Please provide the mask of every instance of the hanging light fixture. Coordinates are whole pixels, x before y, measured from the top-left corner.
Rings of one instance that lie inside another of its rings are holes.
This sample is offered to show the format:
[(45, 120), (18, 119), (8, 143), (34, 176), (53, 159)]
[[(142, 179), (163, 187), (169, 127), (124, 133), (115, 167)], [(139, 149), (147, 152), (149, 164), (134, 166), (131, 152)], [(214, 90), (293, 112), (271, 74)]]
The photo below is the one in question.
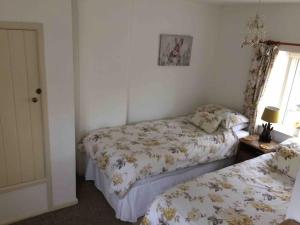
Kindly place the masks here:
[(242, 43), (241, 47), (248, 46), (254, 47), (258, 47), (263, 40), (264, 42), (266, 32), (265, 29), (264, 23), (261, 15), (260, 14), (261, 0), (259, 0), (257, 12), (253, 19), (252, 17), (247, 24), (246, 27), (245, 37)]

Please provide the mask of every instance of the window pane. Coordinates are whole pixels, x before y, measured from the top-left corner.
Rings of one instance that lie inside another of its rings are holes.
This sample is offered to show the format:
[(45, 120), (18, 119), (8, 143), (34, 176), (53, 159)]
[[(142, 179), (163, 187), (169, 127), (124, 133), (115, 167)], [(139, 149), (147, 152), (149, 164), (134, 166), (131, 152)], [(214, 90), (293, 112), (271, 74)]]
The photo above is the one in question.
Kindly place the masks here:
[(260, 125), (263, 121), (260, 119), (265, 107), (268, 106), (272, 106), (280, 108), (282, 100), (282, 96), (284, 91), (284, 87), (286, 82), (286, 76), (289, 64), (290, 64), (289, 55), (289, 53), (284, 51), (279, 51), (279, 53), (274, 62), (274, 64), (268, 80), (267, 83), (264, 93), (261, 100), (260, 100), (258, 108), (258, 114), (257, 121)]
[(259, 104), (258, 109), (258, 118), (257, 122), (260, 124), (265, 121), (260, 120), (262, 114), (266, 106), (272, 106), (280, 108), (280, 112), (281, 118), (280, 122), (274, 125), (275, 129), (291, 135), (295, 134), (295, 123), (300, 120), (300, 59), (299, 55), (290, 52), (280, 51), (276, 58), (266, 86), (265, 91)]
[(280, 107), (282, 94), (286, 77), (288, 62), (289, 64), (289, 56), (288, 52), (280, 51), (275, 61), (268, 81), (267, 82), (266, 89), (264, 95), (264, 100), (265, 106), (269, 106)]
[(292, 83), (290, 91), (288, 98), (287, 105), (283, 122), (285, 126), (291, 128), (289, 129), (294, 129), (295, 122), (300, 120), (300, 70), (299, 59), (294, 59), (296, 62), (297, 66), (294, 74)]

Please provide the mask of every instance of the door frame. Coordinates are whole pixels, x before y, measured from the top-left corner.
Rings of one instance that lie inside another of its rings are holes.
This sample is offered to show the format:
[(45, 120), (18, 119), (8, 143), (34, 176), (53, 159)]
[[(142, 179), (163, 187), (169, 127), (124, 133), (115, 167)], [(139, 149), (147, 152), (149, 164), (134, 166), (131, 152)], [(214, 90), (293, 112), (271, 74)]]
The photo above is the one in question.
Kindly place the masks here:
[(43, 25), (42, 23), (20, 22), (16, 22), (0, 21), (0, 29), (15, 30), (25, 30), (34, 31), (37, 33), (38, 63), (38, 68), (41, 88), (43, 92), (41, 96), (42, 100), (41, 108), (42, 112), (42, 118), (43, 140), (44, 161), (45, 173), (45, 178), (28, 182), (23, 183), (7, 187), (1, 188), (0, 193), (13, 191), (22, 188), (36, 185), (40, 183), (46, 183), (47, 187), (47, 198), (48, 210), (53, 208), (52, 188), (51, 169), (50, 156), (49, 133), (48, 112), (46, 75), (45, 64), (44, 38)]

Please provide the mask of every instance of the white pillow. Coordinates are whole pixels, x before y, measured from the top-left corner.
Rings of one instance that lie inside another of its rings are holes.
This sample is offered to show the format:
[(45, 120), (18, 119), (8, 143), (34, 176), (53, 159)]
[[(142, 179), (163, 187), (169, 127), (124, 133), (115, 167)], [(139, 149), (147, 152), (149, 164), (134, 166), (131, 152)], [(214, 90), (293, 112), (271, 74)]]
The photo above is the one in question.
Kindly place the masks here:
[(284, 146), (280, 146), (278, 150), (273, 156), (269, 163), (270, 166), (278, 170), (292, 178), (295, 179), (300, 168), (300, 152), (294, 149)]
[(249, 124), (250, 123), (242, 123), (237, 125), (236, 125), (231, 128), (232, 130), (236, 132), (239, 131), (244, 130), (242, 129), (248, 128)]
[(219, 117), (212, 113), (198, 111), (188, 120), (195, 125), (208, 133), (212, 133), (217, 130), (222, 120), (223, 119)]

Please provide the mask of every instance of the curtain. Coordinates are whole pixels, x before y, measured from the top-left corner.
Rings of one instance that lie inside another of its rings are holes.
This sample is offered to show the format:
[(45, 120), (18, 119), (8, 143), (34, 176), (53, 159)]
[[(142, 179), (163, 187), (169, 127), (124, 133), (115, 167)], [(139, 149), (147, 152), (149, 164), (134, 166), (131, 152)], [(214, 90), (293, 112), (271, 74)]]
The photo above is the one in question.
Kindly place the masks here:
[(246, 88), (245, 93), (244, 109), (244, 113), (249, 119), (249, 131), (251, 134), (255, 133), (256, 126), (257, 108), (260, 100), (262, 96), (264, 90), (271, 70), (275, 59), (279, 51), (278, 46), (274, 45), (269, 45), (263, 44), (256, 48), (255, 47), (255, 52), (254, 56), (251, 61), (250, 74)]

